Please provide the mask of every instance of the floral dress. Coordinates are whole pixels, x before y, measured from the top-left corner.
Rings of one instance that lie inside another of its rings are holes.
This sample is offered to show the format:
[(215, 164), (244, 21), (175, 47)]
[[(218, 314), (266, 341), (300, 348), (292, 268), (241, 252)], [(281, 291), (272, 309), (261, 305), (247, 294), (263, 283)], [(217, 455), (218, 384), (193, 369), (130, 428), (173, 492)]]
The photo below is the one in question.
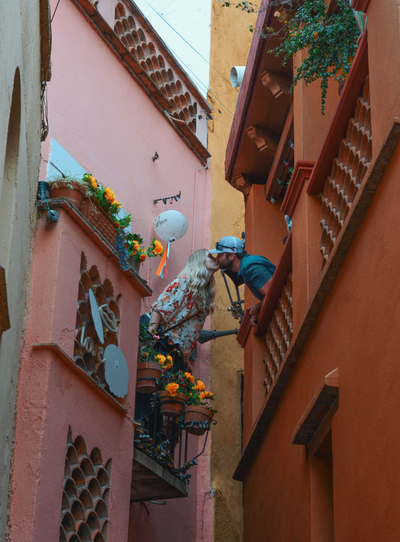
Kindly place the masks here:
[(183, 320), (191, 316), (191, 318), (168, 331), (166, 335), (171, 343), (178, 344), (185, 360), (188, 360), (200, 335), (207, 315), (204, 310), (198, 308), (192, 298), (193, 292), (188, 288), (187, 281), (187, 275), (180, 275), (172, 283), (167, 286), (156, 302), (152, 305), (151, 310), (160, 313), (162, 318), (161, 329), (166, 329)]

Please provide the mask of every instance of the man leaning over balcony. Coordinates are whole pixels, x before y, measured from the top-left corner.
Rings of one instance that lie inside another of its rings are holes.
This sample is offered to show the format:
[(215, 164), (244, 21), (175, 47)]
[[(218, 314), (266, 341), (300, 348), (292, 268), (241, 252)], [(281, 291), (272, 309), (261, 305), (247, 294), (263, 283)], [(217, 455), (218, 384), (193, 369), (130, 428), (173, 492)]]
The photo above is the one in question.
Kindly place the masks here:
[(249, 255), (245, 250), (243, 241), (236, 237), (230, 236), (226, 236), (216, 243), (216, 248), (209, 251), (209, 253), (217, 255), (216, 256), (220, 270), (231, 270), (236, 272), (253, 294), (256, 297), (261, 300), (260, 302), (252, 305), (247, 309), (251, 316), (251, 322), (255, 326), (262, 305), (262, 301), (268, 291), (270, 286), (271, 280), (276, 268), (268, 259), (262, 256)]

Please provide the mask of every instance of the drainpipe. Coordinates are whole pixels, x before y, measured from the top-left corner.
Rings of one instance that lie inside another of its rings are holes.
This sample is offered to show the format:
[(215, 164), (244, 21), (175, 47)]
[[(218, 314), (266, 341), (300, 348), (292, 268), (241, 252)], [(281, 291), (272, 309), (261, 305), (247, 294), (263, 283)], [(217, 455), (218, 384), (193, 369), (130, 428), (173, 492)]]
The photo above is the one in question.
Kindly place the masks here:
[(195, 171), (194, 182), (194, 186), (193, 207), (193, 214), (192, 225), (193, 223), (192, 230), (192, 242), (191, 253), (195, 252), (194, 251), (195, 228), (195, 223), (196, 203), (196, 195), (197, 175), (198, 171), (208, 169), (209, 167), (209, 159), (207, 159), (207, 163), (205, 167), (199, 168)]

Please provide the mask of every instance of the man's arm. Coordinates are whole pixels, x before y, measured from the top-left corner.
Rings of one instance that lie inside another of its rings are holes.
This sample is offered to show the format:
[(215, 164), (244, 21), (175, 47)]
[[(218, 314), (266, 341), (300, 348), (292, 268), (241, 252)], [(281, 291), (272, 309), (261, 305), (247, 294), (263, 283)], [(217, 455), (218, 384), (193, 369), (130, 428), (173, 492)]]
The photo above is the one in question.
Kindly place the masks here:
[[(251, 305), (247, 310), (251, 316), (251, 321), (252, 325), (256, 326), (258, 316), (262, 306), (263, 300), (255, 304)], [(259, 290), (260, 293), (265, 297), (270, 287), (271, 282), (272, 280), (272, 276)]]

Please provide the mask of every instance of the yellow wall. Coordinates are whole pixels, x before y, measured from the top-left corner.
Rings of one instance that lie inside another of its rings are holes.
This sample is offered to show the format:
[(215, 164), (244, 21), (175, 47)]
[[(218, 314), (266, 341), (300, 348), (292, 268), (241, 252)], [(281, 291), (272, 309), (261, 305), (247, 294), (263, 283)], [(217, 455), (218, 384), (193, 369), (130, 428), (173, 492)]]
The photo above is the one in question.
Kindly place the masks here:
[[(256, 15), (243, 12), (233, 6), (226, 8), (217, 0), (212, 0), (211, 30), (210, 89), (208, 98), (213, 107), (213, 120), (209, 120), (208, 147), (211, 154), (210, 166), (213, 195), (211, 227), (211, 240), (213, 244), (223, 236), (232, 235), (239, 237), (244, 229), (244, 199), (242, 194), (230, 186), (224, 176), (225, 153), (238, 93), (230, 84), (229, 77), (231, 67), (245, 65), (253, 34), (249, 32), (247, 25), (255, 25)], [(236, 341), (235, 336), (229, 336), (212, 341), (210, 366), (211, 378), (211, 388), (216, 395), (215, 407), (218, 411), (217, 417), (218, 423), (213, 429), (211, 453), (211, 482), (214, 493), (214, 540), (220, 542), (236, 542), (242, 540), (243, 519), (242, 502), (242, 484), (234, 481), (232, 477), (241, 455), (241, 383), (240, 372), (243, 368), (243, 352)], [(217, 308), (211, 320), (211, 329), (224, 330), (239, 328), (239, 323), (228, 313), (229, 300), (222, 278), (218, 273), (217, 280)]]

